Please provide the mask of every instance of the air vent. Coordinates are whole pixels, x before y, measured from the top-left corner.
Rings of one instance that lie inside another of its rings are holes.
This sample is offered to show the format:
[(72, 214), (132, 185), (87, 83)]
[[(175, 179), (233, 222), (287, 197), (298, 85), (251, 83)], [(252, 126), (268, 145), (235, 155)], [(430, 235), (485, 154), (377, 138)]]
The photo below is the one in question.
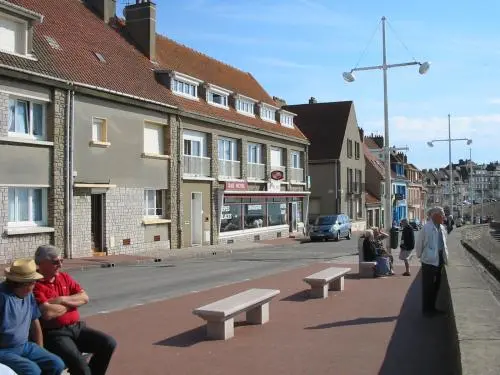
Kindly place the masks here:
[(58, 42), (52, 37), (48, 36), (44, 36), (49, 45), (54, 49), (58, 50), (62, 50), (62, 49)]
[(106, 61), (104, 57), (101, 53), (95, 52), (94, 53), (94, 54), (98, 60), (102, 63), (106, 63)]

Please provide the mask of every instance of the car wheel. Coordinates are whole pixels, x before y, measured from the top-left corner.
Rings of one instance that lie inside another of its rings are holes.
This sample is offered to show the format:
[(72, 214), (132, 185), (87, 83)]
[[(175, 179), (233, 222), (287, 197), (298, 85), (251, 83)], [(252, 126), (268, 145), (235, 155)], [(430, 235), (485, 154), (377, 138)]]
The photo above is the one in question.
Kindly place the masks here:
[(339, 241), (340, 239), (340, 231), (337, 231), (335, 238), (335, 241)]
[(349, 229), (346, 239), (350, 240), (352, 237), (351, 229), (350, 231)]

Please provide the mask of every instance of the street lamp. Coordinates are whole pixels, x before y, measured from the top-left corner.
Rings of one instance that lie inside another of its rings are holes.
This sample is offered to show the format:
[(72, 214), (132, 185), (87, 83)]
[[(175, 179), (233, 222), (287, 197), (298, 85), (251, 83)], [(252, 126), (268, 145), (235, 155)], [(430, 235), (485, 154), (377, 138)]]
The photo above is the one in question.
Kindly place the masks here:
[(451, 116), (452, 115), (448, 114), (448, 139), (442, 139), (432, 140), (426, 143), (430, 147), (434, 147), (434, 142), (448, 142), (449, 146), (449, 169), (450, 181), (449, 185), (450, 199), (450, 214), (454, 215), (453, 214), (453, 175), (452, 159), (451, 148), (451, 143), (455, 141), (466, 141), (467, 145), (472, 144), (472, 139), (466, 138), (457, 138), (451, 139)]
[(384, 104), (384, 150), (383, 148), (385, 159), (385, 192), (384, 217), (385, 227), (390, 231), (392, 220), (392, 207), (391, 194), (392, 190), (391, 175), (391, 167), (390, 158), (391, 150), (389, 136), (388, 100), (387, 77), (387, 70), (390, 68), (418, 65), (419, 67), (418, 72), (423, 75), (430, 69), (430, 62), (416, 62), (418, 61), (394, 64), (387, 64), (386, 41), (386, 34), (385, 30), (386, 18), (382, 16), (382, 37), (383, 59), (382, 65), (356, 68), (342, 74), (344, 80), (349, 83), (354, 82), (356, 78), (355, 77), (354, 72), (358, 71), (375, 70), (383, 70)]

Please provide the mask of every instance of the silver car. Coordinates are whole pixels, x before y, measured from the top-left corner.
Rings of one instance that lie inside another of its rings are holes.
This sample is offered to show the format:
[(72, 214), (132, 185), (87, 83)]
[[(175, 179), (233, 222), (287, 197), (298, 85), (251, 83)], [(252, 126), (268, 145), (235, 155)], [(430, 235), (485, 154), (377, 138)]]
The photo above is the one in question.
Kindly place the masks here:
[(309, 236), (312, 241), (327, 240), (332, 239), (337, 241), (341, 238), (350, 239), (352, 234), (351, 227), (351, 221), (347, 215), (341, 214), (336, 215), (322, 215), (317, 217), (309, 232)]

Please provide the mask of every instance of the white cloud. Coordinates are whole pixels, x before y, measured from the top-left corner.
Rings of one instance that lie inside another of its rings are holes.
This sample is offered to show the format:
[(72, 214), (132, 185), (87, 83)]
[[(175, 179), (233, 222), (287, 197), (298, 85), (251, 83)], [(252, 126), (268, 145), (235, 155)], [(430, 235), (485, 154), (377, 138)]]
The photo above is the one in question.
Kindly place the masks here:
[(489, 103), (492, 104), (500, 104), (500, 98), (491, 98), (490, 100), (489, 98)]

